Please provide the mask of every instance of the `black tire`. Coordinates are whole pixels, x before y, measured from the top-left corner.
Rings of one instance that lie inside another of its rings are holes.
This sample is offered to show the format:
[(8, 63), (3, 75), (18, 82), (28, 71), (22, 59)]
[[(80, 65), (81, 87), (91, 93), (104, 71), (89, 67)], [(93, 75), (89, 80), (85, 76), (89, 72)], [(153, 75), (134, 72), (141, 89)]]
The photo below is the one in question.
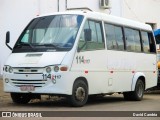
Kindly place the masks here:
[(31, 94), (19, 93), (11, 93), (11, 97), (13, 102), (19, 104), (27, 104), (32, 98)]
[(143, 99), (144, 89), (145, 89), (144, 82), (142, 80), (138, 79), (137, 84), (136, 82), (135, 90), (131, 92), (124, 92), (123, 95), (125, 100), (129, 100), (140, 101)]
[(77, 80), (77, 82), (76, 80), (73, 86), (72, 93), (72, 95), (70, 96), (68, 96), (68, 100), (71, 106), (77, 107), (81, 107), (85, 105), (88, 99), (88, 87), (85, 82), (81, 80)]

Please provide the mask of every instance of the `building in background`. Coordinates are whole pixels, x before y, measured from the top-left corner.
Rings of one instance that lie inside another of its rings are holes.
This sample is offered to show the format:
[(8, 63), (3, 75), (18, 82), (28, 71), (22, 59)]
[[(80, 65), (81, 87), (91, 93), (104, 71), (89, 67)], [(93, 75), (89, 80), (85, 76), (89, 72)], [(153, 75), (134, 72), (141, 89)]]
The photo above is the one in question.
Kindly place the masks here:
[(122, 0), (122, 17), (123, 17), (135, 20), (142, 22), (147, 23), (151, 25), (153, 29), (159, 28), (160, 26), (160, 16), (158, 14), (160, 4), (160, 0)]
[[(12, 46), (13, 47), (18, 37), (29, 21), (38, 15), (56, 12), (62, 11), (66, 11), (68, 9), (73, 8), (77, 8), (86, 7), (91, 9), (91, 10), (113, 15), (127, 18), (131, 19), (150, 24), (155, 29), (159, 27), (160, 27), (160, 16), (157, 15), (157, 11), (159, 10), (160, 2), (159, 0), (11, 0), (1, 0), (0, 3), (0, 75), (2, 75), (3, 66), (8, 56), (11, 52), (6, 46), (5, 43), (5, 36), (7, 31), (11, 31), (11, 41), (10, 46)], [(104, 6), (109, 4), (109, 7), (107, 6), (108, 7)], [(104, 9), (104, 7), (108, 8), (109, 9)], [(105, 3), (100, 3), (100, 1)], [(104, 5), (103, 7), (102, 4), (104, 4)]]

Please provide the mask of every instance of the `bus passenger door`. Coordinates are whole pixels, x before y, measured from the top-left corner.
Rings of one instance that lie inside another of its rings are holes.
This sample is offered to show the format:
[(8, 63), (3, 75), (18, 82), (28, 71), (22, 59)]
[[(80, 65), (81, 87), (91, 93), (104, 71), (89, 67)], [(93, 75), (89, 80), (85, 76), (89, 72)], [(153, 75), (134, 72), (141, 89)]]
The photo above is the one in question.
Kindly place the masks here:
[(76, 55), (75, 55), (72, 67), (72, 71), (78, 71), (75, 73), (79, 72), (79, 76), (81, 77), (82, 76), (86, 78), (88, 83), (89, 89), (89, 94), (96, 94), (103, 93), (106, 91), (108, 82), (107, 84), (106, 72), (107, 66), (106, 68), (107, 60), (106, 56), (107, 57), (106, 53), (105, 46), (102, 29), (102, 22), (100, 21), (90, 20), (86, 20), (85, 24), (80, 37), (78, 45), (78, 49)]

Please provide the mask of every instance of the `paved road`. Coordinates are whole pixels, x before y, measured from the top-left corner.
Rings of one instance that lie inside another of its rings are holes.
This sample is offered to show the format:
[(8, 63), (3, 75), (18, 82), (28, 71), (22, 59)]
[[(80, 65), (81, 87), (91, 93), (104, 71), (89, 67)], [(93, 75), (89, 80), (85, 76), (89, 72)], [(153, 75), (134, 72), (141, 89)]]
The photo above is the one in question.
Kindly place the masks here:
[[(41, 100), (30, 101), (32, 102), (26, 105), (18, 105), (13, 103), (10, 97), (10, 94), (8, 93), (4, 93), (3, 91), (2, 80), (0, 80), (0, 111), (45, 111), (160, 111), (160, 92), (154, 92), (145, 94), (144, 97), (143, 101), (137, 101), (139, 102), (133, 101), (124, 101), (123, 96), (118, 94), (115, 94), (111, 96), (107, 96), (103, 98), (100, 98), (93, 100), (90, 101), (83, 107), (78, 108), (70, 107), (65, 99), (58, 100), (54, 100), (57, 98), (50, 98), (49, 100), (48, 96), (43, 96), (42, 100), (40, 101)], [(137, 117), (134, 117), (130, 118), (116, 118), (117, 119), (130, 120), (134, 119), (147, 120), (159, 120), (160, 118), (154, 117), (156, 118), (152, 118), (140, 117), (142, 118)], [(71, 117), (73, 118), (65, 118), (66, 119), (64, 120), (79, 119), (81, 120), (81, 118), (77, 118)], [(115, 120), (115, 118), (112, 118), (106, 117), (107, 118), (101, 117), (99, 119), (111, 119)], [(59, 117), (54, 119), (59, 120), (64, 119), (64, 118), (61, 118)], [(97, 119), (97, 117), (93, 117), (92, 120), (93, 120)], [(49, 120), (54, 118), (46, 118), (49, 119)], [(87, 119), (87, 120), (92, 118), (84, 118)], [(11, 119), (14, 120), (14, 118)], [(39, 118), (40, 120), (42, 119), (40, 118)], [(15, 120), (17, 119), (16, 117)]]

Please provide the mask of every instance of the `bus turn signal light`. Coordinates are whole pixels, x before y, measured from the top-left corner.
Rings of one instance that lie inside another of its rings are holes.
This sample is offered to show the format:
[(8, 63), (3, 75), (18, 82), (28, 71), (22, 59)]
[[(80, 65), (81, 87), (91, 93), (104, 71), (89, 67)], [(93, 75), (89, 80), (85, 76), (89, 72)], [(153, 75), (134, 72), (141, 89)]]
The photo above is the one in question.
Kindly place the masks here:
[(60, 70), (63, 71), (67, 71), (68, 69), (68, 67), (66, 66), (60, 67)]

